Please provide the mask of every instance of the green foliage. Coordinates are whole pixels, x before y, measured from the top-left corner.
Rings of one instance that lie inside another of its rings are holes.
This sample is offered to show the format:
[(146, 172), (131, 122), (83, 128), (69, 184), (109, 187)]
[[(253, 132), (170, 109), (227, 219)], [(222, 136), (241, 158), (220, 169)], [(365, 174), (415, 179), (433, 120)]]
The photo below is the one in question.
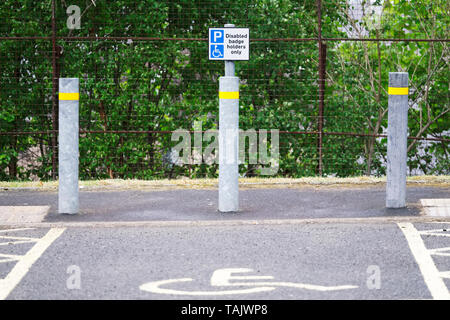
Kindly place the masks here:
[[(218, 79), (223, 73), (223, 62), (208, 61), (206, 41), (200, 40), (172, 40), (185, 38), (206, 39), (208, 28), (231, 22), (240, 27), (250, 27), (251, 39), (298, 38), (317, 38), (316, 1), (270, 0), (245, 1), (241, 0), (207, 1), (179, 0), (105, 1), (70, 0), (56, 2), (56, 18), (57, 36), (96, 37), (123, 37), (122, 40), (68, 41), (57, 39), (59, 77), (80, 77), (80, 130), (94, 132), (80, 135), (80, 179), (117, 178), (151, 179), (176, 176), (217, 177), (217, 165), (197, 165), (173, 166), (164, 159), (175, 144), (167, 132), (181, 128), (192, 130), (195, 121), (202, 121), (203, 130), (218, 129)], [(449, 117), (444, 113), (449, 107), (448, 78), (448, 48), (446, 43), (382, 42), (349, 42), (327, 41), (327, 81), (324, 131), (382, 134), (387, 125), (387, 72), (404, 70), (410, 73), (411, 89), (410, 134), (416, 136), (448, 137)], [(283, 131), (316, 131), (318, 112), (318, 51), (316, 42), (251, 41), (251, 60), (236, 63), (236, 72), (241, 80), (240, 107), (240, 129), (277, 129)], [(49, 39), (20, 41), (0, 40), (0, 132), (47, 132), (52, 129), (52, 47)], [(356, 21), (348, 14), (348, 2), (344, 0), (323, 0), (323, 36), (329, 38), (348, 37), (344, 29), (349, 26), (372, 38), (448, 38), (448, 6), (445, 1), (375, 1), (382, 13), (374, 14), (369, 10)], [(324, 175), (349, 176), (367, 174), (381, 175), (385, 173), (386, 139), (325, 135), (323, 146)], [(24, 134), (20, 135), (0, 135), (0, 180), (39, 178), (46, 181), (52, 177), (51, 134)], [(5, 0), (0, 5), (1, 19), (0, 36), (51, 36), (51, 1)], [(317, 175), (318, 156), (316, 135), (298, 135), (283, 133), (280, 137), (280, 175), (292, 177)], [(448, 143), (429, 143), (425, 146), (410, 144), (409, 169), (434, 174), (448, 173)], [(66, 8), (71, 4), (81, 6), (81, 30), (68, 30)], [(250, 176), (258, 173), (259, 167), (244, 162), (240, 169), (242, 175)], [(154, 37), (155, 41), (130, 41), (128, 37)], [(149, 133), (120, 133), (131, 130)]]

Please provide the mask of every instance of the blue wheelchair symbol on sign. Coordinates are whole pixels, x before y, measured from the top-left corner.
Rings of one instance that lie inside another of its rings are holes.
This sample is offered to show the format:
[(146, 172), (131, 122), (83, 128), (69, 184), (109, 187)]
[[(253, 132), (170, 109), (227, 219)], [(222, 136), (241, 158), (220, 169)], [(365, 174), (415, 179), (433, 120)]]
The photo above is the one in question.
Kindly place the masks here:
[(224, 56), (224, 46), (223, 44), (219, 45), (215, 45), (215, 44), (210, 46), (210, 58), (223, 58)]

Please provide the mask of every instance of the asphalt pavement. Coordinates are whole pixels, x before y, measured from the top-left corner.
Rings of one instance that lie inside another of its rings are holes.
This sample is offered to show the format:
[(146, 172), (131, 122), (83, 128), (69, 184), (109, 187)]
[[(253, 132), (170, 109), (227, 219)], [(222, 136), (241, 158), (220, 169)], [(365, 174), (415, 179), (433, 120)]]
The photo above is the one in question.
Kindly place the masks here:
[(74, 216), (57, 214), (57, 192), (39, 192), (26, 190), (0, 192), (0, 206), (50, 206), (49, 213), (45, 218), (46, 222), (69, 221), (172, 221), (187, 220), (192, 221), (207, 220), (254, 219), (259, 220), (270, 219), (345, 218), (387, 217), (398, 216), (419, 216), (421, 210), (420, 199), (429, 198), (450, 198), (450, 188), (436, 187), (407, 187), (407, 207), (403, 209), (385, 209), (385, 187), (365, 187), (363, 188), (314, 188), (292, 189), (257, 189), (240, 191), (240, 212), (223, 214), (217, 212), (217, 190), (185, 190), (151, 191), (134, 190), (124, 191), (88, 191), (80, 192), (80, 215)]
[[(372, 187), (348, 189), (262, 189), (241, 191), (241, 212), (233, 214), (221, 214), (216, 211), (217, 190), (203, 190), (81, 192), (80, 201), (82, 214), (75, 216), (61, 216), (56, 213), (56, 192), (14, 191), (0, 192), (0, 206), (50, 206), (42, 224), (0, 225), (0, 299), (18, 300), (27, 299), (142, 299), (146, 300), (175, 299), (301, 300), (308, 299), (450, 299), (450, 220), (442, 218), (438, 221), (424, 220), (419, 199), (448, 198), (448, 188), (408, 188), (407, 209), (385, 210), (383, 188)], [(392, 222), (392, 217), (401, 219)], [(188, 224), (182, 222), (200, 222)]]

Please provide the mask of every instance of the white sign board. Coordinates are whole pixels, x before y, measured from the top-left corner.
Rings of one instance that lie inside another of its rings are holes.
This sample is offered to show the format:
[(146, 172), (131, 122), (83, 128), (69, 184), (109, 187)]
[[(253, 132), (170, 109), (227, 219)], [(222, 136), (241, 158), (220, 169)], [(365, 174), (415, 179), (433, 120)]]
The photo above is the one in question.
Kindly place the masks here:
[(209, 28), (209, 60), (249, 60), (249, 43), (250, 37), (248, 28), (236, 28)]

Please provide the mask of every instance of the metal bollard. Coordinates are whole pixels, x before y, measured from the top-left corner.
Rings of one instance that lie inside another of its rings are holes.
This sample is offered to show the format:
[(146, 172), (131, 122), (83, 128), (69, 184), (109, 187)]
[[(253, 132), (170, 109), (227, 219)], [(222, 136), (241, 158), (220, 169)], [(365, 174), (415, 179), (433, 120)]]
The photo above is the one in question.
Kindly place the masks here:
[(77, 214), (79, 211), (79, 190), (78, 186), (79, 168), (79, 78), (61, 78), (59, 81), (59, 137), (58, 151), (59, 159), (59, 176), (58, 199), (58, 212), (61, 214)]
[[(238, 165), (239, 153), (239, 78), (235, 76), (235, 65), (234, 61), (224, 61), (225, 65), (225, 77), (219, 77), (219, 193), (218, 210), (222, 212), (235, 212), (239, 210), (239, 190), (238, 185), (239, 169)], [(224, 27), (234, 27), (234, 24), (225, 24)]]
[(386, 208), (402, 208), (406, 206), (406, 175), (407, 153), (408, 107), (408, 73), (402, 72), (393, 72), (389, 73), (388, 104), (388, 121), (387, 166), (386, 203)]
[(219, 77), (219, 211), (224, 212), (233, 212), (238, 211), (239, 207), (238, 175), (239, 137), (239, 78), (231, 76)]

